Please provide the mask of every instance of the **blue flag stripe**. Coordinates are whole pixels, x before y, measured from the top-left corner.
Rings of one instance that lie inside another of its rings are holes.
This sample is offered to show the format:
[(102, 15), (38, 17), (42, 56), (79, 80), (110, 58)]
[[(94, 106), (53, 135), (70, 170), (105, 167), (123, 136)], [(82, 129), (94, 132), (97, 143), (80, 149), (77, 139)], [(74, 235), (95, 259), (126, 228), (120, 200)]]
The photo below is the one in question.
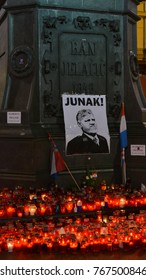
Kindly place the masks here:
[(120, 142), (121, 148), (126, 148), (128, 145), (127, 134), (127, 130), (125, 130), (121, 132), (120, 135)]

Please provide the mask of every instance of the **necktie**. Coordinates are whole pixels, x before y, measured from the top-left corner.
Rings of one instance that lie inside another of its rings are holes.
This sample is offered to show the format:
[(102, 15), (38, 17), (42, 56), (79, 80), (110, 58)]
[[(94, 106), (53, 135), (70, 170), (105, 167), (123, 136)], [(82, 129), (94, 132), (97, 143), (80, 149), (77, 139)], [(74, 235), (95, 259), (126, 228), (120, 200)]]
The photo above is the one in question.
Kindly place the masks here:
[(94, 144), (95, 142), (98, 146), (99, 144), (99, 139), (97, 135), (96, 134), (93, 138)]

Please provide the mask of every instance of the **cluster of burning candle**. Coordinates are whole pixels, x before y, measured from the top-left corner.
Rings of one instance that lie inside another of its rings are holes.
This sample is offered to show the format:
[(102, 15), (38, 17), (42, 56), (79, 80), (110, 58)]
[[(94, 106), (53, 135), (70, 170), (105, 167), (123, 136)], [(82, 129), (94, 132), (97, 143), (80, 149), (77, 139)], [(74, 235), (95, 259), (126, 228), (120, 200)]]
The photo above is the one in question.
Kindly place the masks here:
[(87, 251), (94, 252), (99, 252), (107, 250), (109, 251), (120, 250), (130, 250), (142, 246), (143, 249), (146, 249), (146, 211), (142, 210), (139, 214), (130, 213), (127, 217), (123, 210), (115, 210), (112, 216), (102, 215), (101, 213), (97, 213), (95, 217), (87, 217), (83, 215), (80, 217), (76, 217), (70, 218), (66, 216), (55, 219), (51, 216), (46, 220), (41, 220), (23, 221), (19, 220), (15, 221), (8, 221), (0, 227), (0, 251), (17, 252), (17, 251), (38, 252), (45, 251), (49, 253), (52, 252), (59, 252), (63, 253), (68, 252), (77, 252), (79, 249), (82, 253)]
[[(19, 186), (13, 189), (5, 188), (1, 189), (0, 194), (0, 221), (1, 225), (0, 232), (0, 251), (6, 250), (9, 252), (21, 250), (28, 250), (32, 251), (41, 250), (46, 250), (49, 252), (60, 251), (65, 252), (69, 250), (75, 252), (80, 249), (83, 252), (89, 250), (95, 252), (106, 250), (115, 250), (122, 249), (127, 250), (143, 245), (143, 248), (146, 244), (146, 212), (142, 206), (146, 206), (146, 193), (139, 191), (127, 191), (122, 187), (105, 187), (105, 185), (97, 189), (84, 186), (80, 192), (69, 192), (56, 187), (49, 189), (25, 189)], [(127, 214), (127, 208), (132, 209), (132, 214)], [(139, 208), (138, 213), (133, 210)]]
[(0, 219), (4, 218), (34, 216), (46, 216), (58, 214), (79, 213), (95, 211), (106, 209), (122, 209), (126, 207), (146, 206), (146, 194), (139, 191), (135, 191), (128, 193), (124, 189), (118, 188), (113, 189), (113, 185), (110, 189), (103, 187), (96, 189), (89, 188), (83, 187), (80, 192), (70, 192), (59, 189), (55, 187), (52, 189), (25, 189), (21, 187), (17, 187), (13, 189), (3, 188), (0, 192)]

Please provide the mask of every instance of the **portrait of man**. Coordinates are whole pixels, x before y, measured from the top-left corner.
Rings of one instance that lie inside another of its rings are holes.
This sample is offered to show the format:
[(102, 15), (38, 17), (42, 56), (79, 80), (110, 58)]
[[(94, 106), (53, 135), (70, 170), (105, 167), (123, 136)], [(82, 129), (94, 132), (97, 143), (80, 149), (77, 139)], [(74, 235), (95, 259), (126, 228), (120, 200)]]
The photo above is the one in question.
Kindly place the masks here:
[(78, 125), (82, 132), (82, 135), (77, 136), (70, 140), (67, 145), (67, 153), (68, 155), (75, 154), (79, 154), (98, 153), (109, 153), (109, 149), (107, 140), (104, 136), (100, 135), (97, 131), (97, 125), (93, 112), (89, 109), (82, 109), (77, 112), (76, 116), (76, 120)]

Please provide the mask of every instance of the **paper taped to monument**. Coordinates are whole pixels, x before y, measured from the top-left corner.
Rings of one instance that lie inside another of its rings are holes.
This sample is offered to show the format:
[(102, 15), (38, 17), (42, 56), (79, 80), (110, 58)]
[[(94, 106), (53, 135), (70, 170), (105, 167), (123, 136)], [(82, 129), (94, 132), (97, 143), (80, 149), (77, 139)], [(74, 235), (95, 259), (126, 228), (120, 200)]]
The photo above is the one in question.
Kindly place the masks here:
[(110, 138), (107, 119), (106, 106), (106, 95), (96, 95), (76, 94), (72, 94), (64, 93), (62, 96), (63, 109), (65, 129), (65, 143), (66, 141), (65, 147), (66, 155), (86, 154), (99, 153), (110, 153)]

